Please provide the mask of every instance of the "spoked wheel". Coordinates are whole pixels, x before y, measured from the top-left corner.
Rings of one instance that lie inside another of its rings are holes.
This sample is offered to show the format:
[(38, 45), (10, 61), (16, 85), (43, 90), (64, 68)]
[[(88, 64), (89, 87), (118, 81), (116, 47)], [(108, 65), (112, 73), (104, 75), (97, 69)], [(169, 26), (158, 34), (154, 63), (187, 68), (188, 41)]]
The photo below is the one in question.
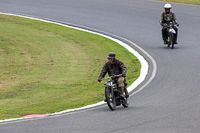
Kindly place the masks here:
[(124, 98), (124, 100), (122, 102), (123, 107), (126, 108), (130, 105), (129, 104), (128, 98)]
[(174, 35), (172, 33), (170, 36), (170, 44), (172, 49), (174, 49)]
[(113, 91), (107, 87), (105, 89), (105, 95), (107, 103), (110, 109), (113, 111), (116, 109), (116, 101), (115, 96)]
[(170, 45), (170, 37), (168, 37), (167, 42), (168, 47), (170, 47), (171, 43)]
[(125, 97), (122, 102), (123, 107), (126, 108), (129, 106), (129, 102), (128, 99), (129, 95), (127, 89), (125, 88), (124, 92), (125, 90)]

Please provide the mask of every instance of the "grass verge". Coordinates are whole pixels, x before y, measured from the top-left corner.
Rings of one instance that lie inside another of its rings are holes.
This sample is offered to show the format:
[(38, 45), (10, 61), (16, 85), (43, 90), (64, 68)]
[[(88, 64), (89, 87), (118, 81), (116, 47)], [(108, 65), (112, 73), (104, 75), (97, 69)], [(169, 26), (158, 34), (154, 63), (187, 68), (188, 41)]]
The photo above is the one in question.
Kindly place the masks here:
[(109, 52), (115, 52), (118, 58), (122, 60), (126, 65), (128, 69), (127, 78), (129, 85), (136, 80), (140, 73), (140, 63), (136, 57), (126, 50), (126, 49), (115, 42), (100, 36), (54, 24), (14, 16), (10, 16), (1, 14), (0, 17), (0, 119), (15, 118), (28, 114), (45, 114), (80, 107), (98, 102), (104, 100), (104, 87), (103, 83), (98, 83), (97, 79), (104, 64), (107, 60), (106, 58)]
[(180, 3), (191, 4), (196, 5), (200, 5), (200, 0), (158, 0), (160, 1), (173, 2)]

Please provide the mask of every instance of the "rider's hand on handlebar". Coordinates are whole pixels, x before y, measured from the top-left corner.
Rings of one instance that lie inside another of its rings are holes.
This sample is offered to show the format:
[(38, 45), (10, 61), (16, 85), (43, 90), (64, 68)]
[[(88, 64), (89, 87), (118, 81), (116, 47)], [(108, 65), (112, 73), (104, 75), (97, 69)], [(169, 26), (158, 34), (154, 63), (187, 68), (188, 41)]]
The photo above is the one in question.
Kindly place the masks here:
[(178, 22), (177, 25), (176, 23), (177, 27), (179, 26)]
[(163, 27), (167, 27), (167, 24), (165, 23), (162, 24)]
[(103, 80), (100, 78), (99, 77), (98, 82), (101, 82)]
[(115, 76), (114, 74), (112, 75), (111, 76), (112, 79), (116, 77)]

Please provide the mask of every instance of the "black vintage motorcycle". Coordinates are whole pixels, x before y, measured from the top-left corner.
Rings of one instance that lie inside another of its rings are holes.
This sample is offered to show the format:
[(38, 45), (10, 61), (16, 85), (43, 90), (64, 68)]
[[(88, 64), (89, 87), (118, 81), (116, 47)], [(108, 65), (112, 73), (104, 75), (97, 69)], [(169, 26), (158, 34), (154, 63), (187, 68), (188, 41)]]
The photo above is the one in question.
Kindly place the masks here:
[(127, 85), (126, 81), (124, 82), (125, 84), (124, 91), (125, 95), (124, 96), (126, 97), (122, 97), (120, 96), (121, 92), (120, 88), (119, 88), (117, 83), (112, 81), (114, 80), (113, 79), (123, 76), (121, 74), (120, 75), (116, 75), (105, 78), (102, 79), (108, 79), (106, 83), (105, 81), (105, 96), (107, 104), (112, 111), (114, 111), (116, 108), (116, 106), (120, 106), (122, 104), (124, 108), (127, 108), (129, 106), (128, 99), (129, 95), (126, 87)]
[(174, 28), (172, 27), (177, 27), (177, 25), (175, 25), (171, 22), (167, 25), (166, 23), (165, 27), (167, 28), (167, 34), (168, 38), (167, 39), (167, 44), (169, 48), (171, 46), (172, 49), (174, 49), (174, 46), (175, 42), (174, 44), (175, 40), (175, 36), (176, 32)]

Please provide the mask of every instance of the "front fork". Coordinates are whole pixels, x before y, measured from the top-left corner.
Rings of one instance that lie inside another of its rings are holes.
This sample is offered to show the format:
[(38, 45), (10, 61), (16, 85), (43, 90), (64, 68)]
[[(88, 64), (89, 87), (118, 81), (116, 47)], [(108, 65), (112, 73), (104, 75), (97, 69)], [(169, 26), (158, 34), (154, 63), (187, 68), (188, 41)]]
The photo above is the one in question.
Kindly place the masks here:
[(113, 86), (106, 86), (105, 89), (107, 89), (111, 94), (113, 98), (114, 93), (114, 89)]

